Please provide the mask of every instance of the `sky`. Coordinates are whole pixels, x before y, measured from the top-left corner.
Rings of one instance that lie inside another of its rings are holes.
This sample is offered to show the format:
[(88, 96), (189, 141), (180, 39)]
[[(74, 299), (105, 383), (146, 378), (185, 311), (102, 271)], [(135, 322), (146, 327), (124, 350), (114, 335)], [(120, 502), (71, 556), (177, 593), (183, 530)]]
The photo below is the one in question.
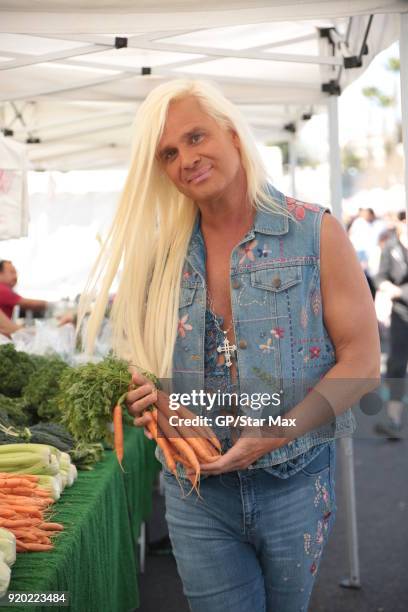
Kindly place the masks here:
[[(345, 89), (339, 99), (339, 124), (340, 146), (343, 146), (351, 141), (365, 139), (368, 132), (375, 133), (381, 133), (384, 115), (383, 109), (378, 108), (361, 93), (364, 87), (375, 86), (388, 95), (393, 95), (397, 93), (398, 101), (400, 94), (400, 85), (399, 76), (386, 69), (386, 64), (389, 57), (399, 57), (399, 50), (398, 43), (394, 43), (390, 47), (379, 54), (361, 76)], [(305, 124), (299, 135), (300, 141), (315, 158), (323, 160), (327, 154), (327, 146), (322, 146), (322, 143), (327, 142), (327, 118), (326, 113), (314, 115), (310, 121)], [(398, 103), (396, 110), (387, 112), (389, 122), (393, 121), (392, 113), (396, 112), (399, 119), (401, 115)]]

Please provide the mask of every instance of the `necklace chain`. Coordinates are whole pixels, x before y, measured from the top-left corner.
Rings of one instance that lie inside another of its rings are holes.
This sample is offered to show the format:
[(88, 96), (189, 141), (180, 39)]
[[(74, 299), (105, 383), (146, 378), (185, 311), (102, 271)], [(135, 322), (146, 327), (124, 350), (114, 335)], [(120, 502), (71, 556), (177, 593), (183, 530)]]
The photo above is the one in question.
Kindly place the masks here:
[(216, 327), (218, 331), (222, 332), (226, 336), (230, 330), (232, 326), (232, 321), (231, 323), (227, 329), (227, 330), (222, 329), (219, 323), (218, 324), (217, 316), (214, 311), (214, 303), (211, 295), (207, 286), (207, 304), (214, 321)]
[(214, 312), (214, 304), (210, 293), (207, 287), (207, 303), (215, 325), (218, 331), (223, 333), (224, 337), (223, 342), (217, 346), (217, 353), (224, 354), (225, 360), (225, 364), (229, 369), (232, 365), (231, 357), (234, 357), (234, 353), (236, 353), (237, 349), (236, 345), (232, 345), (229, 341), (227, 335), (232, 326), (232, 320), (230, 325), (227, 330), (223, 330), (219, 324), (216, 316)]

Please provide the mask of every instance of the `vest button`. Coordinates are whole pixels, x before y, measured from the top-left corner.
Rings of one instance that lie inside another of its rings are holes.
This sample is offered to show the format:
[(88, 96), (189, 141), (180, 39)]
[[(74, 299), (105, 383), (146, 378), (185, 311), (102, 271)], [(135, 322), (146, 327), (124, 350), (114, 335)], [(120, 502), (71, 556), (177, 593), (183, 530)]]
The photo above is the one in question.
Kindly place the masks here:
[(238, 344), (238, 347), (241, 349), (246, 349), (248, 345), (246, 340), (240, 340)]
[(238, 279), (234, 279), (232, 282), (232, 285), (233, 289), (239, 289), (241, 287), (241, 283)]
[(274, 277), (272, 281), (273, 287), (278, 288), (282, 285), (280, 277)]

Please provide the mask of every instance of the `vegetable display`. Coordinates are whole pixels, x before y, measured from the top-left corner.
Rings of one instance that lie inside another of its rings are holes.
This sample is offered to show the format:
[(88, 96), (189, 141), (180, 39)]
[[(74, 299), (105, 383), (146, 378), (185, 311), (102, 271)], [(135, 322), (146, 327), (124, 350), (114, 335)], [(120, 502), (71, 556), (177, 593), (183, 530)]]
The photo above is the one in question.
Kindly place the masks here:
[(51, 420), (58, 423), (60, 417), (59, 409), (56, 399), (59, 393), (59, 381), (63, 372), (69, 367), (64, 361), (57, 356), (49, 356), (42, 361), (30, 376), (23, 390), (23, 397), (27, 405), (34, 409), (40, 421), (41, 420)]
[(112, 433), (108, 428), (108, 424), (112, 423), (112, 411), (117, 404), (124, 400), (131, 380), (127, 362), (109, 356), (99, 363), (88, 363), (75, 368), (68, 369), (63, 372), (60, 381), (60, 394), (58, 400), (62, 423), (79, 443), (98, 443), (104, 440), (112, 445), (113, 441)]
[(38, 362), (33, 359), (26, 353), (17, 351), (11, 343), (0, 345), (0, 393), (10, 397), (21, 397), (23, 389), (27, 382), (31, 374), (35, 371)]
[[(37, 357), (17, 352), (10, 343), (0, 347), (0, 394), (0, 442), (0, 470), (7, 471), (8, 460), (3, 459), (2, 445), (14, 443), (20, 447), (20, 455), (25, 444), (33, 446), (45, 444), (69, 453), (71, 460), (82, 469), (89, 469), (103, 457), (103, 444), (113, 445), (119, 462), (122, 467), (124, 449), (123, 442), (123, 421), (131, 424), (132, 420), (123, 406), (129, 389), (134, 387), (127, 362), (110, 355), (97, 363), (90, 362), (74, 367), (69, 366), (55, 355)], [(147, 429), (162, 450), (169, 469), (177, 477), (177, 463), (184, 467), (193, 487), (198, 491), (200, 472), (200, 463), (215, 461), (221, 452), (220, 443), (210, 428), (200, 427), (172, 426), (169, 422), (171, 412), (165, 400), (147, 408), (153, 415)], [(27, 473), (52, 476), (56, 474), (53, 457), (32, 451), (26, 457), (26, 464), (20, 459), (19, 471), (31, 469)], [(191, 418), (196, 416), (181, 405), (178, 410), (180, 417)], [(159, 388), (159, 382), (152, 373), (141, 372)], [(66, 474), (60, 478), (68, 479)]]
[[(1, 543), (6, 534), (3, 530), (8, 529), (15, 536), (15, 551), (20, 552), (52, 551), (53, 545), (52, 538), (64, 529), (63, 525), (48, 521), (49, 513), (52, 504), (59, 499), (62, 489), (66, 486), (72, 485), (77, 475), (76, 469), (72, 464), (69, 455), (53, 447), (42, 444), (6, 444), (0, 446), (0, 551), (12, 558), (13, 554), (9, 543)], [(3, 583), (0, 576), (0, 592)]]

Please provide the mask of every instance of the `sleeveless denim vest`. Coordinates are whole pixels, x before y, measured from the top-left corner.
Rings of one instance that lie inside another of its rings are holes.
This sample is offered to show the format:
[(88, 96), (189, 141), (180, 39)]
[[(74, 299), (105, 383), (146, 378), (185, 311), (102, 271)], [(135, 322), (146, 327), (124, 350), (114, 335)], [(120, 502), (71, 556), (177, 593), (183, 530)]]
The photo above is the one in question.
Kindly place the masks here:
[[(280, 393), (281, 403), (273, 414), (283, 414), (302, 400), (308, 392), (335, 363), (334, 347), (324, 325), (320, 287), (320, 232), (322, 217), (327, 208), (302, 202), (286, 197), (272, 186), (268, 186), (270, 194), (293, 214), (298, 222), (280, 214), (257, 211), (252, 228), (232, 251), (230, 265), (231, 303), (237, 350), (237, 362), (241, 393)], [(173, 357), (172, 393), (191, 393), (192, 389), (204, 389), (204, 344), (206, 305), (206, 259), (205, 247), (200, 228), (200, 215), (198, 214), (188, 247), (180, 283), (179, 322)], [(293, 459), (318, 445), (338, 437), (352, 434), (355, 429), (355, 420), (351, 410), (347, 410), (330, 426), (308, 433), (265, 455), (251, 465), (249, 469), (271, 467)], [(214, 416), (206, 407), (188, 405), (191, 411), (201, 415)], [(159, 448), (156, 456), (163, 462)]]

